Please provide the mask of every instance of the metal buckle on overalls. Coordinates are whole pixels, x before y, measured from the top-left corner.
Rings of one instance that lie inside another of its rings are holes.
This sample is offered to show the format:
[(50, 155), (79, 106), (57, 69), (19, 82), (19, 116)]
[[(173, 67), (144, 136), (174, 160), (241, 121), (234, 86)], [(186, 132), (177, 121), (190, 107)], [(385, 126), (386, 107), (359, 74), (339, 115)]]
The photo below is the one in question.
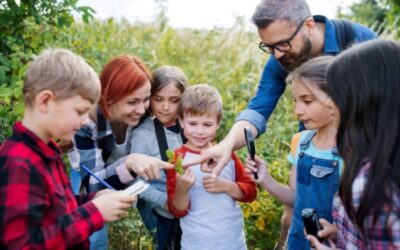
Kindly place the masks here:
[(320, 178), (322, 178), (327, 175), (332, 174), (333, 170), (333, 168), (329, 168), (317, 165), (313, 165), (310, 171), (310, 174), (315, 177)]

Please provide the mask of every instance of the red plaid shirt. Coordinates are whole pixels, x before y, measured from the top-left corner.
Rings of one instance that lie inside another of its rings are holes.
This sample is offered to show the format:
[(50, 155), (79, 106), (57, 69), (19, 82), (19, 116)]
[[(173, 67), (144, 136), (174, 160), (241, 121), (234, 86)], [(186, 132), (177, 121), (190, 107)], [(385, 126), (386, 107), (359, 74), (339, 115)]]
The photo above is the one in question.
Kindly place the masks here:
[(0, 249), (89, 249), (89, 243), (88, 238), (90, 234), (103, 226), (104, 221), (100, 213), (93, 203), (87, 201), (93, 198), (94, 194), (74, 197), (61, 157), (61, 153), (57, 145), (51, 140), (47, 145), (18, 121), (13, 128), (14, 134), (0, 147)]

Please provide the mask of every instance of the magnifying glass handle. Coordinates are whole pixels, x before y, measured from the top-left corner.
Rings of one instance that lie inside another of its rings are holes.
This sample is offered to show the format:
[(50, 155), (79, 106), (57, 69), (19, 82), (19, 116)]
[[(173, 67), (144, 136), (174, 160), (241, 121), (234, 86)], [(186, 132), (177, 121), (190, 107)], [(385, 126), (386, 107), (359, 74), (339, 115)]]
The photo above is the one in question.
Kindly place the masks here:
[(254, 174), (254, 179), (256, 179), (257, 181), (258, 177), (258, 173), (256, 172), (252, 173)]
[[(254, 161), (255, 161), (255, 147), (254, 140), (250, 127), (245, 127), (244, 130), (245, 138), (248, 151), (249, 154), (251, 159)], [(254, 172), (254, 178), (257, 179), (258, 179), (258, 173), (256, 172)]]
[[(258, 177), (258, 173), (256, 172), (252, 173), (254, 174), (254, 179), (256, 179), (257, 181)], [(253, 161), (255, 161), (255, 157), (254, 154), (250, 156)]]

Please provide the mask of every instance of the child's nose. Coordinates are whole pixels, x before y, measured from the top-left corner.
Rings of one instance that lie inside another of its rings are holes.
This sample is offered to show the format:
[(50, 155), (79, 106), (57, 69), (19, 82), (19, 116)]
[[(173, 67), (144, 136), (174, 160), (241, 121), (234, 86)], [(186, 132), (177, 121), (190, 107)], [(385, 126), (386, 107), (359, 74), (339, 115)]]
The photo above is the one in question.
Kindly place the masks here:
[(166, 100), (163, 104), (163, 108), (164, 110), (168, 110), (169, 108), (169, 104)]
[(298, 116), (302, 114), (303, 114), (303, 109), (297, 104), (295, 105), (294, 114)]
[(85, 125), (89, 123), (89, 114), (85, 115), (84, 115), (81, 120), (81, 126)]

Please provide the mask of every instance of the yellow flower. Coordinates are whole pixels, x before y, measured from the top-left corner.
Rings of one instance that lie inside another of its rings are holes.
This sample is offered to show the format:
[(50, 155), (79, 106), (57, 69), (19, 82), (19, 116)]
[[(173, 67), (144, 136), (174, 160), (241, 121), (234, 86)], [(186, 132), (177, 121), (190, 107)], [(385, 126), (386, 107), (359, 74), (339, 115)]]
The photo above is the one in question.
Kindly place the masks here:
[(250, 211), (251, 213), (250, 208), (249, 206), (245, 206), (244, 208), (243, 206), (243, 214), (244, 218), (248, 218), (250, 215)]
[(259, 216), (255, 224), (257, 229), (260, 231), (264, 231), (265, 229), (265, 221), (263, 216)]
[(254, 202), (250, 203), (251, 208), (253, 213), (257, 213), (260, 209), (260, 203), (257, 201), (252, 201)]

